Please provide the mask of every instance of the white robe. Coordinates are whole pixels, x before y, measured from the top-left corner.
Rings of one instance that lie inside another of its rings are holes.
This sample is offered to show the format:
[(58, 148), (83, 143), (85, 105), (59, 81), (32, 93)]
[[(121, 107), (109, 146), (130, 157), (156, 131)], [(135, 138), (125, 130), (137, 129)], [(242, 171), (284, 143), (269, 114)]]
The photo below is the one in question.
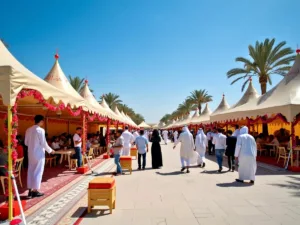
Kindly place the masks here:
[(200, 131), (200, 129), (198, 133), (196, 136), (195, 143), (196, 151), (198, 152), (199, 156), (198, 161), (198, 165), (205, 163), (205, 157), (206, 149), (208, 145), (208, 141), (206, 136), (203, 131), (204, 130)]
[(242, 180), (255, 180), (255, 176), (257, 167), (256, 161), (257, 151), (257, 146), (255, 140), (252, 136), (248, 134), (248, 128), (244, 127), (240, 129), (240, 135), (238, 136), (236, 146), (235, 153), (235, 157), (238, 157), (239, 165), (238, 169), (239, 175), (239, 179)]
[(123, 152), (122, 155), (125, 156), (129, 156), (130, 154), (131, 145), (134, 141), (134, 136), (127, 130), (125, 130), (122, 134), (122, 136), (124, 140)]
[(134, 139), (134, 143), (136, 139), (139, 135), (139, 134), (137, 131), (133, 133)]
[(176, 142), (178, 138), (178, 131), (175, 131), (174, 134), (174, 142)]
[(147, 140), (148, 142), (149, 140), (149, 136), (148, 131), (144, 131), (144, 135), (143, 135)]
[(181, 133), (177, 141), (174, 145), (176, 146), (180, 141), (181, 143), (180, 154), (181, 158), (185, 159), (186, 160), (190, 160), (193, 158), (194, 154), (194, 150), (195, 148), (193, 136), (189, 131), (185, 131)]
[(27, 185), (28, 189), (40, 189), (44, 168), (45, 160), (45, 149), (49, 154), (53, 151), (48, 145), (45, 136), (45, 130), (37, 125), (35, 125), (27, 129), (25, 136), (25, 145), (28, 146), (28, 166)]
[(165, 130), (162, 132), (163, 136), (163, 137), (165, 144), (167, 144), (168, 136), (168, 132), (169, 131)]

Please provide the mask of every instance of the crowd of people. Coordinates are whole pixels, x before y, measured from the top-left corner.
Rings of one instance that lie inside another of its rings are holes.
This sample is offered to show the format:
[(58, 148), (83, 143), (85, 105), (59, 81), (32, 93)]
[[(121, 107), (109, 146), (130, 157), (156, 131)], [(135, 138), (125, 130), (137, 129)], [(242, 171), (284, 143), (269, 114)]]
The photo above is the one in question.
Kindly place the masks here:
[[(230, 130), (225, 131), (219, 128), (209, 129), (205, 132), (201, 127), (197, 132), (189, 131), (188, 127), (184, 127), (182, 131), (162, 130), (148, 130), (130, 131), (126, 126), (124, 131), (117, 129), (111, 138), (113, 141), (112, 152), (117, 169), (115, 175), (123, 175), (120, 163), (120, 156), (130, 156), (130, 149), (135, 146), (138, 152), (138, 170), (145, 170), (146, 166), (146, 157), (149, 150), (149, 142), (152, 142), (151, 148), (152, 166), (153, 169), (158, 169), (163, 166), (163, 162), (161, 148), (161, 143), (168, 144), (169, 140), (174, 143), (174, 150), (179, 142), (181, 142), (180, 156), (181, 162), (181, 172), (190, 173), (190, 160), (197, 151), (197, 162), (198, 166), (204, 168), (206, 160), (205, 156), (207, 151), (209, 155), (216, 155), (218, 167), (218, 172), (222, 173), (223, 167), (223, 156), (226, 155), (228, 159), (228, 165), (229, 171), (235, 171), (236, 165), (238, 165), (239, 178), (235, 181), (242, 182), (249, 179), (252, 184), (255, 180), (257, 148), (258, 144), (271, 144), (276, 146), (283, 145), (289, 146), (290, 136), (286, 130), (281, 129), (273, 135), (266, 136), (262, 134), (253, 133), (249, 134), (247, 126), (242, 127), (236, 126), (234, 133)], [(39, 197), (44, 195), (39, 192), (45, 164), (45, 158), (51, 155), (55, 156), (58, 161), (62, 155), (54, 153), (59, 150), (66, 150), (73, 147), (75, 151), (73, 158), (77, 159), (78, 168), (82, 165), (82, 128), (78, 127), (73, 135), (65, 133), (49, 138), (42, 127), (44, 123), (44, 117), (38, 114), (34, 119), (36, 124), (27, 129), (24, 140), (21, 135), (17, 135), (18, 145), (17, 149), (18, 157), (24, 159), (24, 166), (28, 167), (27, 186), (29, 190), (28, 197)], [(99, 144), (100, 147), (107, 148), (106, 138), (99, 132), (87, 135), (86, 146), (86, 151), (89, 151), (93, 144)], [(5, 144), (0, 139), (0, 176), (6, 176), (7, 154), (3, 154)], [(299, 138), (296, 136), (296, 144), (300, 144)]]

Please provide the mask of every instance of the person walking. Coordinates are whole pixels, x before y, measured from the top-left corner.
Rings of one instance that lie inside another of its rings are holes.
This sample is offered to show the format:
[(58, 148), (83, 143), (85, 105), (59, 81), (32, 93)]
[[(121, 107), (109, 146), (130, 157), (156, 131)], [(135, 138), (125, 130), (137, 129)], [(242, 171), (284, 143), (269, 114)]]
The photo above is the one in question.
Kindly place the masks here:
[[(146, 165), (146, 154), (148, 151), (148, 141), (144, 136), (144, 130), (140, 130), (140, 136), (137, 137), (135, 143), (136, 141), (136, 146), (138, 150), (138, 170), (145, 169)], [(143, 162), (141, 162), (141, 158), (143, 158)]]
[(239, 163), (239, 167), (238, 170), (239, 174), (239, 178), (235, 180), (238, 182), (244, 182), (244, 180), (250, 180), (250, 181), (253, 185), (255, 181), (255, 176), (257, 168), (256, 160), (257, 154), (257, 146), (255, 140), (252, 135), (248, 134), (248, 127), (245, 126), (240, 129), (240, 134), (237, 140), (235, 152), (235, 156)]
[(116, 165), (117, 168), (115, 173), (114, 174), (115, 176), (122, 175), (122, 168), (120, 162), (120, 157), (122, 153), (124, 146), (124, 137), (122, 135), (122, 130), (118, 130), (116, 134), (116, 141), (114, 145), (112, 146), (114, 153), (114, 161)]
[(190, 173), (189, 169), (190, 165), (190, 160), (193, 158), (194, 154), (195, 144), (194, 146), (194, 141), (193, 137), (188, 128), (187, 126), (183, 127), (183, 131), (180, 135), (177, 141), (177, 142), (174, 143), (174, 145), (173, 149), (175, 149), (177, 144), (181, 141), (180, 156), (182, 167), (181, 172), (184, 172), (185, 169), (187, 169), (187, 172), (185, 173)]
[(25, 139), (25, 145), (28, 146), (28, 165), (27, 182), (27, 186), (29, 190), (28, 195), (29, 198), (36, 197), (40, 197), (44, 195), (38, 191), (40, 188), (43, 174), (45, 165), (45, 150), (50, 154), (55, 154), (55, 152), (47, 143), (45, 135), (45, 131), (42, 127), (44, 124), (44, 117), (41, 115), (36, 115), (34, 118), (35, 123), (36, 124), (26, 130)]
[(161, 143), (161, 138), (160, 138), (158, 130), (155, 129), (152, 134), (151, 140), (152, 144), (151, 149), (152, 163), (152, 167), (153, 169), (157, 169), (163, 166), (162, 154), (161, 150), (160, 141)]
[(195, 141), (196, 152), (197, 151), (199, 155), (198, 158), (198, 166), (204, 168), (205, 166), (205, 157), (206, 149), (208, 145), (208, 143), (206, 135), (204, 133), (202, 128), (200, 128), (197, 133)]
[(131, 146), (134, 141), (134, 137), (132, 133), (128, 131), (128, 126), (125, 126), (125, 130), (122, 134), (122, 136), (124, 140), (124, 145), (122, 153), (123, 156), (129, 156), (130, 154), (130, 152)]
[(226, 145), (227, 145), (225, 154), (228, 158), (228, 165), (229, 171), (235, 172), (235, 159), (234, 154), (235, 156), (235, 150), (236, 146), (237, 138), (236, 136), (233, 136), (233, 134), (231, 130), (228, 130), (227, 132)]
[(232, 135), (233, 136), (238, 137), (240, 134), (240, 129), (239, 125), (235, 125), (235, 130)]
[(165, 144), (166, 145), (167, 145), (168, 135), (168, 130), (164, 130), (162, 133)]
[(222, 129), (218, 128), (217, 131), (218, 132), (214, 135), (212, 143), (215, 145), (215, 151), (217, 162), (219, 166), (219, 171), (218, 169), (219, 174), (221, 172), (223, 168), (222, 169), (223, 158), (226, 147), (226, 137), (223, 133), (222, 135)]
[(178, 136), (178, 131), (176, 129), (174, 133), (173, 132), (174, 139), (174, 143), (177, 142)]
[(209, 155), (213, 155), (215, 152), (215, 146), (212, 141), (213, 141), (213, 138), (215, 134), (213, 131), (214, 130), (209, 129), (207, 133), (208, 145), (208, 151)]

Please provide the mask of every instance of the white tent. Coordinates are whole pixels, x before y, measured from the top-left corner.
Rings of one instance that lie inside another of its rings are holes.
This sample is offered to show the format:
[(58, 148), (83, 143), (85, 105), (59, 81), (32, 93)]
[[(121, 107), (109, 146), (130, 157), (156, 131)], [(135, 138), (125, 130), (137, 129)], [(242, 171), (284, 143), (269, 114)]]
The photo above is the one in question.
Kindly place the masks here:
[(225, 96), (223, 93), (222, 99), (220, 103), (216, 109), (215, 109), (211, 115), (212, 116), (216, 115), (220, 113), (222, 113), (228, 110), (230, 107), (225, 98)]
[[(0, 92), (3, 104), (6, 105), (14, 105), (18, 94), (22, 89), (30, 89), (39, 91), (48, 102), (55, 103), (63, 102), (66, 106), (68, 104), (72, 107), (83, 107), (83, 109), (87, 111), (89, 110), (86, 105), (84, 100), (79, 96), (73, 95), (65, 92), (49, 84), (34, 74), (21, 64), (7, 49), (0, 40)], [(32, 98), (27, 97), (24, 101), (35, 104), (38, 103)]]
[(206, 105), (201, 115), (197, 116), (193, 118), (192, 119), (190, 123), (190, 124), (194, 125), (199, 124), (206, 124), (210, 123), (210, 116), (212, 112), (211, 111), (207, 102)]
[[(81, 96), (91, 105), (96, 109), (99, 114), (112, 118), (112, 116), (108, 110), (103, 108), (95, 98), (91, 91), (90, 90), (88, 86), (88, 82), (86, 80), (85, 83), (80, 93)], [(118, 120), (121, 120), (121, 118), (118, 118)]]
[(211, 122), (223, 122), (235, 119), (245, 119), (248, 115), (248, 111), (253, 109), (253, 105), (255, 105), (259, 99), (259, 95), (256, 90), (253, 86), (251, 79), (248, 86), (248, 87), (241, 99), (231, 108), (230, 109), (211, 116), (210, 118)]
[(150, 127), (147, 123), (146, 124), (144, 120), (142, 123), (138, 125), (138, 127), (143, 128), (151, 128), (151, 125)]
[(80, 95), (71, 85), (69, 81), (62, 70), (58, 61), (58, 59), (59, 57), (57, 53), (55, 56), (55, 61), (53, 66), (44, 80), (57, 88), (64, 91), (64, 92), (76, 97), (76, 98), (81, 99), (83, 100), (91, 112), (96, 113), (100, 113), (98, 114), (104, 115), (102, 111), (97, 112), (97, 108), (96, 110), (95, 106), (91, 105), (86, 101)]
[[(247, 103), (241, 105), (231, 112), (232, 115), (229, 114), (230, 111), (228, 109), (228, 115), (219, 115), (218, 120), (223, 120), (229, 117), (232, 118), (241, 119), (246, 117), (254, 117), (267, 115), (269, 116), (280, 113), (285, 116), (288, 122), (292, 122), (294, 120), (295, 116), (299, 114), (300, 110), (300, 55), (297, 54), (294, 64), (286, 76), (274, 87), (265, 94), (258, 98), (253, 92), (251, 97), (249, 98)], [(212, 118), (217, 118), (217, 117), (212, 116)]]

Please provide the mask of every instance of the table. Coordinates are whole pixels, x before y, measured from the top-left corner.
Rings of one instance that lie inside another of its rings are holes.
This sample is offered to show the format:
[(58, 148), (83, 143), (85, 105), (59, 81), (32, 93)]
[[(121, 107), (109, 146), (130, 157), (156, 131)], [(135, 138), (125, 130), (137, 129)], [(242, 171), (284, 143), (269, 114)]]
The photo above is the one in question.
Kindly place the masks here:
[(68, 165), (70, 170), (71, 168), (71, 155), (74, 154), (75, 154), (75, 150), (73, 149), (68, 149), (66, 150), (59, 150), (55, 151), (55, 154), (60, 154), (61, 156), (60, 160), (60, 164), (62, 164), (63, 156), (66, 155), (67, 155), (68, 159)]
[(296, 166), (299, 167), (299, 156), (300, 146), (295, 146), (297, 147), (293, 148), (293, 151), (296, 151), (297, 156), (296, 159)]
[[(274, 149), (275, 153), (275, 158), (277, 155), (277, 153), (276, 144), (267, 143), (263, 145), (265, 145), (265, 146), (270, 147), (270, 149), (266, 148), (268, 149), (266, 150)], [(271, 157), (271, 153), (270, 151), (270, 155)]]

